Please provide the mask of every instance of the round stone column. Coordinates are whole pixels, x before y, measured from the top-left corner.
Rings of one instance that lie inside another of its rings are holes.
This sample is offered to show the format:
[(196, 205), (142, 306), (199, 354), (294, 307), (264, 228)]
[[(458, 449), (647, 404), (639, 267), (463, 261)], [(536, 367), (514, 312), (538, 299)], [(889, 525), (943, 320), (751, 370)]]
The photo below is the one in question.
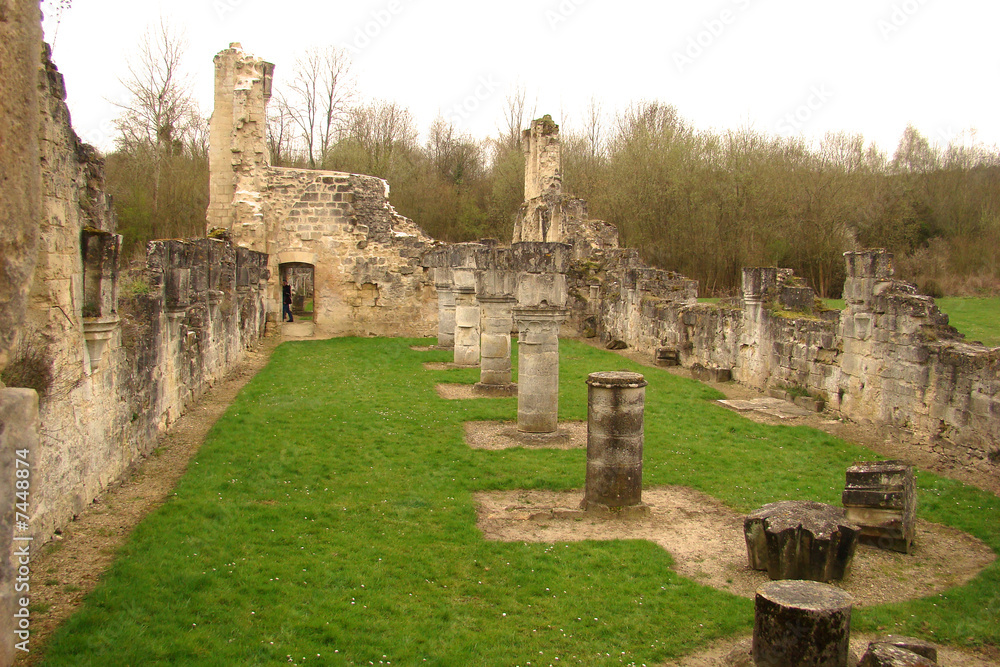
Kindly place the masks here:
[(559, 308), (515, 308), (513, 312), (519, 332), (518, 421), (518, 430), (527, 433), (553, 433), (557, 431), (558, 418), (559, 363), (558, 336), (561, 322), (566, 318), (566, 310)]
[(586, 482), (583, 510), (594, 507), (619, 508), (641, 505), (642, 463), (644, 436), (644, 402), (646, 382), (643, 375), (631, 372), (620, 371), (591, 373), (588, 378), (588, 428)]
[(511, 382), (512, 374), (511, 349), (511, 334), (514, 302), (514, 297), (499, 297), (493, 298), (478, 296), (481, 312), (481, 378), (474, 388), (477, 393), (495, 396), (513, 396), (518, 388)]
[(454, 348), (455, 340), (456, 306), (456, 300), (452, 278), (451, 269), (437, 268), (435, 272), (435, 285), (438, 297), (438, 314), (439, 320), (437, 340), (439, 348), (450, 349)]
[(850, 626), (852, 599), (848, 593), (834, 586), (810, 581), (789, 580), (766, 583), (756, 591), (752, 655), (757, 667), (846, 667), (848, 663)]
[(456, 301), (455, 320), (454, 361), (455, 365), (476, 366), (480, 364), (480, 308), (475, 296), (475, 287), (456, 287), (454, 291)]

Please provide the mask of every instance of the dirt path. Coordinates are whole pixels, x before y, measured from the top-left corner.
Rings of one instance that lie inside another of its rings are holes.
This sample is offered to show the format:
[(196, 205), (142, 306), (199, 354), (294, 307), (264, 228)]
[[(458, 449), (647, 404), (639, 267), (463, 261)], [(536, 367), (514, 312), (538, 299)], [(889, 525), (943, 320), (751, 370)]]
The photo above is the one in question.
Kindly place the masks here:
[(19, 655), (15, 665), (30, 665), (40, 662), (46, 640), (82, 603), (85, 596), (93, 590), (134, 527), (150, 512), (162, 503), (185, 472), (189, 461), (202, 444), (208, 431), (230, 405), (241, 388), (265, 366), (273, 349), (282, 341), (280, 336), (270, 335), (220, 382), (208, 392), (160, 438), (153, 453), (139, 462), (125, 479), (103, 493), (44, 548), (35, 565), (36, 574), (32, 584), (32, 607), (39, 609), (32, 618), (30, 645), (31, 653)]

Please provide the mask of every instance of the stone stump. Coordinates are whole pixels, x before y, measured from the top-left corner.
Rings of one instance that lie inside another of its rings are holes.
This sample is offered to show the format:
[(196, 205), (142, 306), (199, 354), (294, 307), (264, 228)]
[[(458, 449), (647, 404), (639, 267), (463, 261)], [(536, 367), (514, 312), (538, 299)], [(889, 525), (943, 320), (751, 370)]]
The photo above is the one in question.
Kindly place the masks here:
[(511, 332), (513, 321), (513, 308), (515, 301), (514, 296), (493, 298), (480, 296), (481, 320), (481, 381), (474, 386), (475, 393), (493, 396), (514, 396), (518, 389), (512, 382), (511, 341)]
[(588, 423), (586, 479), (585, 496), (581, 507), (586, 510), (596, 507), (616, 509), (641, 505), (642, 477), (642, 462), (644, 438), (644, 399), (647, 383), (642, 374), (622, 371), (591, 373), (588, 378)]
[(475, 366), (480, 364), (480, 311), (475, 294), (475, 289), (471, 287), (456, 287), (454, 291), (456, 300), (455, 340), (454, 345), (454, 364), (464, 366)]
[(518, 430), (527, 433), (555, 433), (558, 426), (559, 354), (558, 336), (561, 323), (567, 314), (562, 308), (514, 308), (514, 315), (519, 333), (518, 418)]
[(867, 651), (859, 663), (859, 667), (933, 667), (937, 665), (937, 648), (928, 642), (915, 638), (900, 636), (888, 635), (870, 643)]
[(454, 288), (450, 269), (444, 268), (436, 268), (435, 285), (438, 297), (438, 324), (437, 345), (443, 349), (454, 349), (455, 340), (456, 302)]
[(824, 582), (842, 579), (848, 572), (856, 549), (860, 528), (846, 520), (842, 509), (829, 505), (808, 501), (785, 501), (766, 505), (744, 518), (744, 530), (750, 568), (758, 570), (766, 570), (771, 580), (800, 579)]
[(797, 580), (769, 582), (757, 590), (755, 600), (755, 616), (752, 646), (752, 654), (757, 667), (844, 667), (848, 666), (850, 626), (852, 603), (851, 596), (839, 588), (818, 582)]
[(847, 470), (845, 488), (842, 497), (847, 519), (861, 527), (861, 541), (889, 550), (911, 554), (915, 537), (915, 516), (916, 502), (914, 467), (899, 461), (857, 462)]

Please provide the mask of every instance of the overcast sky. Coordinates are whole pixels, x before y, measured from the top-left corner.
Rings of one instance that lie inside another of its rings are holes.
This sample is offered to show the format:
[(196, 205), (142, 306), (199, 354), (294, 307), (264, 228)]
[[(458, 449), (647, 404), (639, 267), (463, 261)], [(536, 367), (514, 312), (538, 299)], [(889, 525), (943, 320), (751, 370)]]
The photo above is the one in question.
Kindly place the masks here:
[(1000, 144), (1000, 51), (995, 31), (1000, 23), (1000, 2), (987, 0), (714, 0), (710, 2), (625, 0), (365, 0), (309, 2), (302, 0), (74, 0), (57, 28), (46, 20), (46, 41), (56, 38), (54, 60), (65, 76), (74, 126), (83, 139), (103, 149), (112, 147), (114, 106), (124, 91), (118, 80), (142, 33), (162, 16), (187, 34), (187, 66), (204, 115), (212, 113), (213, 56), (236, 40), (247, 51), (276, 64), (276, 87), (290, 72), (297, 56), (306, 46), (331, 44), (350, 48), (361, 91), (366, 97), (394, 100), (412, 111), (422, 131), (439, 112), (480, 138), (496, 132), (510, 87), (523, 84), (537, 116), (549, 113), (568, 130), (581, 127), (586, 104), (595, 97), (609, 116), (633, 102), (656, 100), (670, 103), (697, 128), (721, 130), (749, 127), (772, 134), (801, 134), (812, 140), (830, 131), (857, 132), (891, 153), (908, 122), (934, 142), (945, 144), (974, 128), (983, 144)]

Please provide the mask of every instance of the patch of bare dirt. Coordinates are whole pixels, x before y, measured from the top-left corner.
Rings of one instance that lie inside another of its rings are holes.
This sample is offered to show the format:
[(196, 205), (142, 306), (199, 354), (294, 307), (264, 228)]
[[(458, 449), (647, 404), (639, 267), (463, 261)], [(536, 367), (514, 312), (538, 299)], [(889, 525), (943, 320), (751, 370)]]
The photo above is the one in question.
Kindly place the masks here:
[(453, 362), (424, 362), (422, 365), (425, 370), (443, 370), (479, 368), (479, 365), (467, 365), (457, 364)]
[(529, 449), (568, 449), (587, 448), (587, 421), (561, 421), (555, 434), (538, 434), (519, 432), (515, 422), (483, 421), (464, 422), (465, 440), (472, 449), (499, 450), (521, 447)]
[[(646, 539), (660, 545), (673, 556), (675, 572), (699, 583), (745, 597), (752, 597), (757, 588), (768, 580), (766, 573), (749, 569), (743, 532), (743, 517), (712, 497), (686, 487), (661, 487), (643, 490), (643, 502), (650, 507), (649, 515), (625, 519), (597, 517), (578, 511), (583, 491), (524, 490), (476, 493), (479, 528), (488, 539), (513, 542), (566, 542), (588, 540)], [(863, 545), (858, 546), (849, 576), (838, 585), (853, 595), (856, 606), (868, 606), (928, 596), (968, 582), (997, 557), (990, 548), (975, 538), (952, 528), (920, 520), (917, 525), (916, 552), (910, 556)]]
[(45, 610), (36, 612), (32, 619), (31, 653), (19, 655), (15, 664), (32, 665), (41, 660), (45, 641), (82, 603), (85, 596), (93, 590), (134, 527), (150, 512), (163, 502), (186, 471), (190, 458), (198, 451), (208, 431), (229, 406), (240, 389), (265, 366), (273, 350), (281, 341), (281, 335), (270, 335), (221, 381), (205, 393), (157, 442), (153, 453), (136, 464), (128, 477), (102, 494), (44, 548), (35, 565), (36, 574), (32, 582), (32, 605)]
[[(747, 418), (760, 423), (791, 425), (807, 425), (869, 449), (884, 457), (901, 460), (937, 474), (970, 484), (1000, 497), (1000, 476), (994, 471), (979, 469), (951, 460), (927, 445), (908, 440), (904, 434), (866, 424), (856, 423), (828, 413), (812, 413), (796, 416), (783, 415), (779, 417), (760, 411), (740, 412)], [(764, 397), (762, 392), (734, 382), (722, 383), (704, 382), (722, 393), (730, 400), (752, 400)], [(657, 367), (647, 354), (641, 354), (631, 349), (615, 351), (641, 365)], [(663, 369), (682, 377), (691, 377), (690, 370), (679, 367), (667, 367)], [(580, 338), (581, 342), (604, 349), (597, 339)]]

